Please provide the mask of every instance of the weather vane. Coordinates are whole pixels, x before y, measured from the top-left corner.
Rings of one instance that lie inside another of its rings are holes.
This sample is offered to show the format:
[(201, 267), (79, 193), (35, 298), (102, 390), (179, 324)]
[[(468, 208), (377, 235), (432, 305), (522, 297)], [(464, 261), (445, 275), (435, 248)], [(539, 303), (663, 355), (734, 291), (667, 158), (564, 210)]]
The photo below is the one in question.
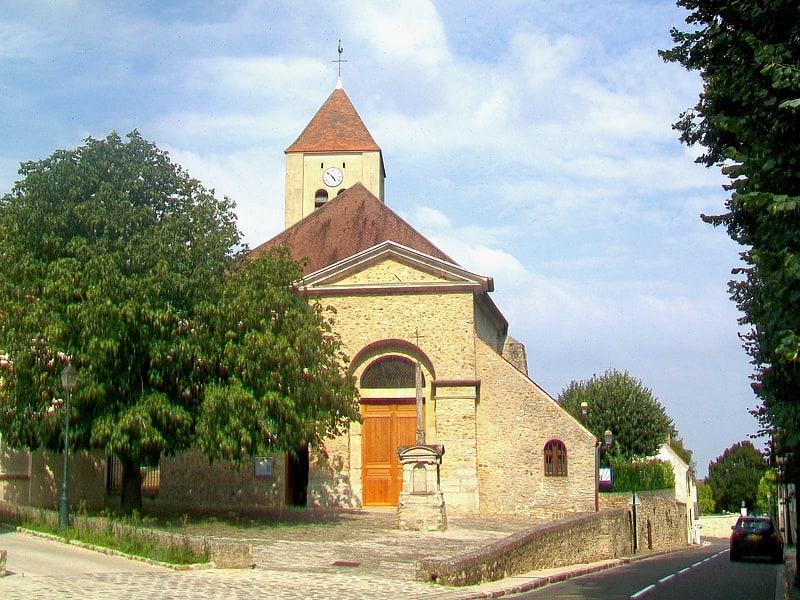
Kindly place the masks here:
[(338, 76), (341, 77), (341, 62), (349, 62), (342, 58), (343, 49), (341, 43), (341, 39), (339, 39), (338, 44), (337, 50), (339, 55), (337, 59), (330, 62), (334, 62), (338, 63)]

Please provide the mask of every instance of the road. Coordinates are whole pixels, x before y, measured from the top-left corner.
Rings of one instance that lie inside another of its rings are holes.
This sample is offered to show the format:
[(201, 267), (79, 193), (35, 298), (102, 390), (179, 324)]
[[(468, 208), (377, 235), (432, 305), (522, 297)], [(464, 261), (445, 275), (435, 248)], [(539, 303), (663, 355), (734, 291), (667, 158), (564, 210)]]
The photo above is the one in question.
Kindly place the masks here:
[(781, 589), (784, 566), (765, 563), (730, 563), (727, 542), (717, 541), (710, 545), (687, 551), (666, 555), (631, 563), (622, 567), (574, 579), (515, 597), (536, 600), (550, 599), (655, 600), (673, 600), (677, 598), (698, 598), (704, 600), (776, 600), (776, 589)]

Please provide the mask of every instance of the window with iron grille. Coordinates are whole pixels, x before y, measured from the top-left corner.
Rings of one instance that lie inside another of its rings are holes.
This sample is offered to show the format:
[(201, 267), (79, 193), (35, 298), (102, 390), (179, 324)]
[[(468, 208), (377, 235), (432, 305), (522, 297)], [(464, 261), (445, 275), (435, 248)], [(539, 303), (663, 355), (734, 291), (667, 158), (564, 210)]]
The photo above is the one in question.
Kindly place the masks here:
[(567, 452), (565, 444), (559, 440), (549, 440), (545, 446), (544, 451), (545, 476), (567, 476)]
[[(415, 362), (410, 359), (399, 356), (386, 356), (378, 359), (369, 366), (362, 375), (360, 383), (361, 388), (385, 388), (389, 389), (402, 388), (412, 388), (416, 387), (415, 374)], [(422, 387), (425, 385), (423, 376)]]

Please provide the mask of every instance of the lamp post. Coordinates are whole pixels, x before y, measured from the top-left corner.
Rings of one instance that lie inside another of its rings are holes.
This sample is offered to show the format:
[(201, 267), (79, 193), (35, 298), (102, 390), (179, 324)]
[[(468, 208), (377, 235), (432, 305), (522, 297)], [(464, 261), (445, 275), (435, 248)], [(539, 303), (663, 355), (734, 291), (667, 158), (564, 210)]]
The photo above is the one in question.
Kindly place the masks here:
[(75, 389), (77, 382), (77, 371), (73, 365), (69, 364), (61, 371), (60, 377), (62, 387), (66, 393), (64, 417), (64, 459), (63, 480), (59, 506), (59, 515), (58, 530), (63, 531), (67, 529), (69, 525), (68, 473), (69, 437), (70, 401), (71, 392)]

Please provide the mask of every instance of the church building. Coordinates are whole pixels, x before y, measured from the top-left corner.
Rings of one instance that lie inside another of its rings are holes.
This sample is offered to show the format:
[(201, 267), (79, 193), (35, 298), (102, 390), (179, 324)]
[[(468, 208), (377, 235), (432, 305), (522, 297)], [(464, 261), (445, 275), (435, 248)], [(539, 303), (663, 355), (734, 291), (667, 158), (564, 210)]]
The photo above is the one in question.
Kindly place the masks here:
[[(385, 167), (382, 153), (339, 82), (296, 140), (286, 149), (285, 230), (253, 250), (254, 256), (280, 244), (288, 248), (294, 259), (305, 261), (303, 291), (336, 308), (335, 330), (340, 335), (358, 385), (363, 423), (352, 423), (348, 434), (327, 442), (323, 453), (312, 448), (308, 460), (287, 460), (287, 487), (294, 481), (307, 482), (308, 505), (396, 506), (403, 481), (397, 447), (415, 445), (419, 380), (425, 443), (442, 446), (440, 484), (448, 514), (505, 513), (549, 517), (596, 510), (596, 441), (593, 435), (563, 409), (528, 376), (525, 348), (508, 335), (508, 322), (489, 296), (494, 288), (493, 278), (467, 271), (390, 209), (384, 198)], [(419, 364), (421, 381), (415, 376)]]
[[(513, 514), (547, 518), (597, 510), (597, 443), (594, 437), (528, 376), (525, 348), (508, 335), (509, 324), (491, 298), (493, 278), (468, 271), (391, 210), (384, 198), (385, 167), (382, 152), (339, 84), (286, 152), (285, 230), (251, 251), (256, 255), (281, 244), (306, 265), (301, 291), (335, 308), (335, 330), (340, 336), (358, 387), (362, 423), (352, 423), (346, 434), (299, 453), (260, 457), (240, 469), (219, 460), (212, 464), (196, 450), (163, 459), (143, 481), (144, 511), (257, 510), (286, 506), (397, 507), (404, 481), (399, 447), (437, 447), (438, 480), (433, 480), (448, 514)], [(0, 439), (0, 501), (54, 507), (62, 474), (59, 456), (39, 451), (10, 451)], [(91, 508), (111, 504), (119, 492), (112, 457), (96, 452), (70, 456), (70, 494)], [(536, 352), (546, 352), (546, 340), (537, 340)]]

